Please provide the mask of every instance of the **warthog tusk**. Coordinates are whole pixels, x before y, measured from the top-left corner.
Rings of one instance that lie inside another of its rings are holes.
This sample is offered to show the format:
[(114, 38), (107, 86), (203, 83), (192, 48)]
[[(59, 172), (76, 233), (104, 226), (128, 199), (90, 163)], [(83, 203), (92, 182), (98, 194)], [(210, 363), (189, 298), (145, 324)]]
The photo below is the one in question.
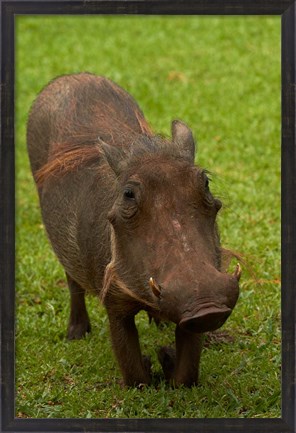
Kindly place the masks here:
[(152, 277), (150, 277), (149, 282), (150, 287), (154, 295), (159, 298), (161, 294), (161, 287), (156, 283)]
[(236, 266), (236, 268), (233, 274), (233, 275), (237, 280), (238, 281), (239, 281), (241, 276), (242, 270), (240, 265), (239, 262)]

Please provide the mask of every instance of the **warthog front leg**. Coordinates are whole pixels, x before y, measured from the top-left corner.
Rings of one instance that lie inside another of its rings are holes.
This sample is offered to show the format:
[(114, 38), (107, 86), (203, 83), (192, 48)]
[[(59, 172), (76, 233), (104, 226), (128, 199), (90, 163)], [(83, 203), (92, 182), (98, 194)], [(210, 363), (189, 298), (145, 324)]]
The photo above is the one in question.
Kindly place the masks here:
[(158, 357), (163, 369), (166, 379), (176, 386), (184, 384), (184, 385), (189, 387), (198, 383), (198, 376), (199, 364), (203, 342), (203, 335), (189, 332), (184, 330), (183, 331), (178, 325), (175, 332), (176, 344), (176, 350), (166, 347), (161, 348), (158, 354)]
[(150, 371), (151, 364), (149, 359), (142, 356), (140, 348), (138, 333), (133, 316), (123, 317), (117, 317), (112, 314), (112, 309), (107, 309), (109, 318), (112, 343), (123, 377), (125, 386), (136, 386), (142, 384), (149, 384), (151, 380)]
[(69, 321), (67, 337), (71, 340), (76, 339), (80, 339), (84, 337), (86, 333), (90, 332), (91, 328), (89, 318), (86, 307), (85, 300), (85, 290), (77, 283), (67, 274), (66, 275), (68, 284), (70, 292), (70, 317)]

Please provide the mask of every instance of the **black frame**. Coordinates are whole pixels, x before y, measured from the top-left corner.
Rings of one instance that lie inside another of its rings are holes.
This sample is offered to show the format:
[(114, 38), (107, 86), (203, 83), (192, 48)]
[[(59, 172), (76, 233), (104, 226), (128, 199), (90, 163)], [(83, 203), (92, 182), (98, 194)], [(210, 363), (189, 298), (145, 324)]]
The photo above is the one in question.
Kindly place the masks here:
[[(194, 432), (201, 431), (207, 433), (211, 432), (286, 433), (296, 433), (296, 343), (296, 322), (295, 318), (296, 304), (296, 224), (293, 218), (296, 214), (296, 121), (295, 79), (296, 71), (296, 33), (295, 29), (296, 5), (295, 0), (120, 0), (0, 0), (1, 38), (1, 88), (0, 199), (0, 346), (0, 432), (68, 432), (72, 431), (107, 432)], [(15, 388), (14, 353), (15, 290), (15, 243), (14, 222), (15, 218), (14, 161), (14, 17), (20, 14), (106, 14), (197, 15), (281, 15), (282, 21), (282, 230), (282, 301), (281, 305), (282, 323), (282, 417), (274, 419), (21, 419), (15, 418), (14, 398)]]

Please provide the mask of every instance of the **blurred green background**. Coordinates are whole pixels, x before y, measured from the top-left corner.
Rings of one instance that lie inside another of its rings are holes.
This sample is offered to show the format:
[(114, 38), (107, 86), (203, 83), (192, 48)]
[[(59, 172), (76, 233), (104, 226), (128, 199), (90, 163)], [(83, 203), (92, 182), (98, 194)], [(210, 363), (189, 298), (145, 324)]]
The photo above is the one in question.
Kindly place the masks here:
[[(280, 18), (271, 17), (45, 16), (17, 16), (16, 22), (16, 173), (17, 213), (16, 217), (17, 351), (16, 355), (17, 397), (16, 415), (22, 417), (280, 417)], [(30, 172), (26, 146), (26, 122), (29, 109), (38, 92), (56, 75), (87, 71), (112, 78), (136, 99), (154, 130), (169, 136), (171, 120), (180, 118), (191, 127), (198, 142), (197, 163), (213, 173), (212, 189), (223, 201), (224, 207), (219, 217), (222, 244), (245, 255), (240, 299), (234, 312), (222, 329), (228, 336), (225, 341), (213, 341), (203, 350), (199, 385), (191, 389), (173, 389), (161, 380), (161, 370), (156, 360), (155, 348), (173, 340), (173, 326), (167, 326), (161, 330), (149, 324), (146, 315), (141, 313), (137, 318), (143, 351), (153, 357), (154, 384), (142, 390), (121, 388), (120, 373), (111, 349), (105, 312), (96, 299), (88, 298), (88, 303), (93, 331), (84, 341), (67, 342), (65, 338), (69, 309), (68, 293), (62, 269), (52, 252), (42, 225), (35, 187)]]

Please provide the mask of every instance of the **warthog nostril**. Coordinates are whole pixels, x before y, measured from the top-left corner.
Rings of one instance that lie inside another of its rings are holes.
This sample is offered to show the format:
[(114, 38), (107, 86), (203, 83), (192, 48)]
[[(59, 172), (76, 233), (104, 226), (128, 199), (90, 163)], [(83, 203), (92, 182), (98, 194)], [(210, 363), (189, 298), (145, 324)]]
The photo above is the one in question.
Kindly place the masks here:
[(200, 309), (197, 313), (190, 317), (183, 318), (179, 323), (179, 326), (186, 331), (200, 333), (204, 332), (213, 331), (221, 327), (225, 322), (233, 310), (227, 307), (208, 306)]

